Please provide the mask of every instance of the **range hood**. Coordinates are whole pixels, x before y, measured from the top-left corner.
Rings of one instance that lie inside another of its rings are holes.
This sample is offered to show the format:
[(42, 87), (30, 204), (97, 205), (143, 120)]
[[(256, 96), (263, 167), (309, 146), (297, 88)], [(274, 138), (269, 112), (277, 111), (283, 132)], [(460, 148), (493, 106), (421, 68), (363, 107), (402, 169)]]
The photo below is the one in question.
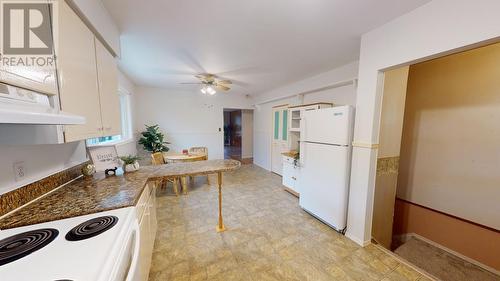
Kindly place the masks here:
[(58, 109), (57, 95), (48, 95), (0, 83), (0, 124), (20, 124), (43, 125), (72, 125), (85, 124), (85, 117), (63, 112)]
[(85, 124), (86, 121), (84, 117), (67, 113), (61, 111), (55, 112), (53, 110), (43, 111), (36, 111), (32, 110), (28, 111), (4, 108), (0, 108), (0, 123), (5, 124), (32, 124), (55, 125), (72, 125)]

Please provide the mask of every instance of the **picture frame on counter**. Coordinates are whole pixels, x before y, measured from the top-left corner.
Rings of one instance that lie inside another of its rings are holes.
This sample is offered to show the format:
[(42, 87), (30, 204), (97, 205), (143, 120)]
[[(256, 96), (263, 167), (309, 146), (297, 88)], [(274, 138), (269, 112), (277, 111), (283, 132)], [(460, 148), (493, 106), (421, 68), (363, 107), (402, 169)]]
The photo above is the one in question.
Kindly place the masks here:
[(117, 151), (115, 145), (111, 146), (93, 146), (87, 148), (88, 154), (95, 167), (96, 172), (103, 172), (109, 173), (106, 171), (116, 171), (116, 168), (121, 167), (121, 161), (118, 156)]

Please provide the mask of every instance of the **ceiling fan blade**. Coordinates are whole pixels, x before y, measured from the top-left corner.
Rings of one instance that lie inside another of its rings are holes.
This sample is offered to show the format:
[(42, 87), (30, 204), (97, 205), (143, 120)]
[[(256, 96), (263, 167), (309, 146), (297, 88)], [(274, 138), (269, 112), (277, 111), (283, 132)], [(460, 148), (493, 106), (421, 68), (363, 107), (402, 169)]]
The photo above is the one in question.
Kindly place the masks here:
[(226, 91), (230, 90), (230, 87), (229, 87), (222, 85), (218, 84), (217, 86), (216, 84), (216, 88), (221, 90)]
[(232, 81), (230, 80), (220, 80), (216, 82), (219, 84), (232, 84)]
[(200, 61), (197, 59), (195, 55), (186, 49), (179, 49), (175, 51), (175, 52), (179, 60), (194, 72), (199, 73), (205, 73), (207, 72)]
[(199, 79), (202, 83), (208, 84), (212, 84), (215, 80), (215, 77), (211, 74), (199, 74), (194, 76)]

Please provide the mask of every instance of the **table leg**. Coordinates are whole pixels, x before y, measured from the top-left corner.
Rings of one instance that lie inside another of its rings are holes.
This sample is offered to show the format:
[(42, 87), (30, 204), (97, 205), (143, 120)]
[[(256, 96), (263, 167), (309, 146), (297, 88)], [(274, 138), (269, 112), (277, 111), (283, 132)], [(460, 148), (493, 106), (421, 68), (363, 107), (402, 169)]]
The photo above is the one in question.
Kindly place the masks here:
[(173, 185), (173, 189), (177, 197), (179, 195), (178, 192), (178, 183), (177, 185), (178, 181), (177, 178), (174, 178), (172, 183)]
[(186, 176), (182, 177), (181, 178), (181, 182), (183, 194), (187, 194), (188, 193), (187, 178)]
[(219, 213), (218, 224), (217, 229), (216, 227), (217, 232), (222, 232), (226, 230), (224, 224), (223, 225), (222, 210), (222, 172), (218, 172), (218, 183), (219, 201)]

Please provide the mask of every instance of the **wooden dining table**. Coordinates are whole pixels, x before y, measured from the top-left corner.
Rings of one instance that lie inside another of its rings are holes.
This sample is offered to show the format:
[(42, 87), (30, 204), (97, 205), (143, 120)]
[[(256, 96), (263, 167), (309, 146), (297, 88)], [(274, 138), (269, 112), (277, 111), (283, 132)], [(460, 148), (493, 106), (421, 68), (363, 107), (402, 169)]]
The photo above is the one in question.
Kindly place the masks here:
[[(164, 154), (164, 158), (166, 163), (175, 163), (192, 162), (208, 160), (208, 155), (206, 154), (195, 154), (191, 153), (187, 154), (183, 154), (177, 153), (179, 154)], [(187, 194), (188, 188), (187, 182), (187, 178), (188, 177), (185, 176), (181, 177), (181, 185), (183, 194)], [(191, 176), (191, 184), (193, 180)], [(207, 178), (208, 180), (208, 175)]]

